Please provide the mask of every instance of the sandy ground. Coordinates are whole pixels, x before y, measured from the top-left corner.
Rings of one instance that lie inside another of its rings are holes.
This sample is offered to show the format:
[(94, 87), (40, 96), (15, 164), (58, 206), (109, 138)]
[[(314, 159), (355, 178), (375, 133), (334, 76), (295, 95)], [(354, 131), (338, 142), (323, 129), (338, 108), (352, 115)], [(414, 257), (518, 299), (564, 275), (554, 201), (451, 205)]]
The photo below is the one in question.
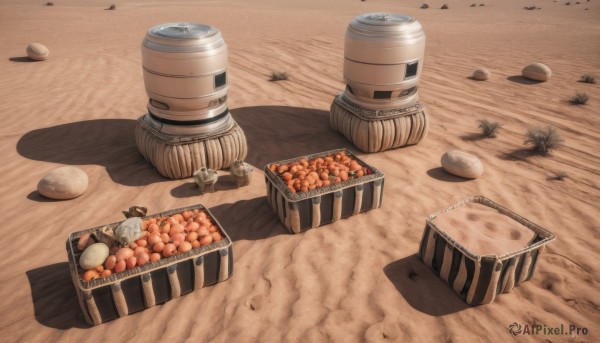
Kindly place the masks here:
[[(596, 0), (566, 7), (562, 1), (489, 1), (472, 9), (468, 0), (448, 1), (449, 10), (440, 10), (441, 2), (429, 2), (429, 10), (418, 9), (423, 1), (343, 0), (317, 1), (264, 0), (252, 1), (119, 1), (116, 11), (105, 11), (111, 2), (55, 0), (53, 8), (44, 6), (45, 1), (0, 0), (0, 98), (2, 102), (0, 136), (1, 171), (0, 202), (5, 219), (0, 229), (5, 255), (0, 261), (0, 340), (7, 342), (123, 342), (127, 341), (302, 342), (481, 342), (600, 341), (600, 212), (600, 86), (577, 82), (583, 73), (600, 74), (600, 4)], [(432, 121), (429, 135), (420, 145), (360, 157), (386, 173), (383, 208), (298, 235), (290, 235), (268, 207), (261, 168), (268, 162), (344, 146), (354, 148), (328, 125), (328, 112), (332, 99), (344, 86), (342, 76), (343, 40), (346, 25), (355, 15), (373, 11), (392, 11), (413, 15), (422, 23), (428, 38), (420, 94)], [(148, 27), (170, 21), (206, 22), (220, 28), (229, 46), (230, 110), (247, 135), (250, 152), (247, 160), (256, 167), (250, 186), (237, 190), (222, 184), (216, 193), (199, 196), (191, 179), (174, 181), (162, 178), (138, 153), (133, 138), (134, 120), (145, 112), (146, 97), (142, 77), (140, 44)], [(136, 314), (91, 328), (82, 319), (68, 271), (65, 240), (69, 232), (122, 219), (121, 211), (134, 204), (148, 206), (152, 213), (197, 203), (210, 207), (234, 241), (235, 273), (231, 280)], [(415, 257), (426, 216), (468, 196), (482, 194), (553, 232), (557, 237), (540, 258), (535, 277), (486, 306), (469, 307)], [(90, 187), (82, 197), (68, 201), (48, 201), (36, 193), (37, 180), (48, 171), (62, 165), (77, 165), (90, 175)], [(468, 181), (447, 175), (440, 167), (440, 157), (448, 149), (462, 149), (481, 157), (487, 171), (480, 179)], [(566, 144), (547, 158), (526, 153), (523, 136), (529, 127), (554, 125)], [(510, 335), (507, 328), (513, 322), (554, 327), (574, 325), (587, 329), (588, 335)], [(519, 77), (522, 67), (537, 61), (548, 65), (554, 74), (548, 83), (530, 83)], [(52, 51), (49, 61), (30, 63), (24, 57), (28, 42), (43, 42)], [(487, 118), (505, 124), (497, 139), (479, 139), (476, 120)], [(478, 82), (468, 78), (479, 65), (493, 72), (490, 81)], [(567, 101), (579, 89), (591, 96), (587, 106), (574, 106)], [(289, 72), (289, 81), (268, 82), (272, 70)], [(569, 173), (564, 182), (551, 179), (557, 170)], [(521, 8), (534, 5), (543, 9), (529, 12)]]

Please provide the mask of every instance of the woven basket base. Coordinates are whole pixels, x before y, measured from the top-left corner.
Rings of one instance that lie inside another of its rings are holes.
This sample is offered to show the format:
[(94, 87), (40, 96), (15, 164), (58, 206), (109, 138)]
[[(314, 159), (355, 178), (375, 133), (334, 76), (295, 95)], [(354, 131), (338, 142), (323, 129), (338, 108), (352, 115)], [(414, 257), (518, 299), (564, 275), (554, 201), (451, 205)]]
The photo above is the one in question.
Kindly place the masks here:
[(331, 104), (330, 115), (330, 124), (333, 129), (342, 134), (359, 149), (365, 152), (370, 153), (383, 151), (408, 145), (413, 145), (419, 143), (427, 134), (429, 127), (429, 121), (423, 105), (417, 106), (417, 110), (402, 114), (395, 117), (382, 119), (367, 119), (352, 112), (350, 106), (345, 106), (339, 103), (339, 98)]
[(217, 132), (213, 135), (200, 137), (190, 136), (173, 136), (158, 132), (146, 124), (142, 116), (137, 120), (135, 135), (137, 147), (140, 152), (158, 171), (162, 175), (168, 178), (177, 179), (191, 177), (195, 171), (203, 167), (217, 170), (230, 167), (235, 160), (244, 160), (247, 154), (247, 143), (243, 130), (236, 123), (230, 128), (222, 132)]

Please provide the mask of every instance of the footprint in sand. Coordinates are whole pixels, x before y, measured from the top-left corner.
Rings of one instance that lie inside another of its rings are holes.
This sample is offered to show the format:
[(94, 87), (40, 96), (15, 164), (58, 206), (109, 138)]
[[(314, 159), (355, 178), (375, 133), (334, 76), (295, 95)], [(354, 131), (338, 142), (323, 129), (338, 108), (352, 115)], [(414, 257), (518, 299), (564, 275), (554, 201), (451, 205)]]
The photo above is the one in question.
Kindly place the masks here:
[(486, 222), (485, 225), (486, 229), (487, 229), (492, 232), (497, 232), (498, 228), (496, 224), (491, 222)]
[(513, 240), (517, 240), (521, 238), (521, 232), (515, 230), (511, 230), (510, 235)]
[(473, 221), (478, 221), (480, 219), (478, 215), (472, 213), (468, 213), (470, 214), (467, 214), (466, 218), (468, 219), (466, 220)]

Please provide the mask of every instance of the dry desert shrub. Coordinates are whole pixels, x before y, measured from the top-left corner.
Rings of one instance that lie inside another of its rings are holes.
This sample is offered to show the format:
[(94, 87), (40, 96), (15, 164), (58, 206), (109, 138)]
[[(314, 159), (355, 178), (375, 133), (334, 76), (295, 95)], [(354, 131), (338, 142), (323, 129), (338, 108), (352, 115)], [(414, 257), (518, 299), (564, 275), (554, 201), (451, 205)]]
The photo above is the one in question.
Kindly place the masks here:
[(590, 74), (585, 74), (581, 76), (580, 82), (592, 84), (594, 84), (596, 83), (596, 79), (594, 75)]
[(286, 72), (282, 72), (276, 71), (278, 72), (273, 71), (271, 75), (271, 81), (277, 81), (288, 80), (289, 78), (288, 74)]
[(429, 5), (425, 3), (423, 4), (422, 4), (420, 8), (423, 9), (428, 9), (429, 7)]
[(552, 150), (559, 147), (564, 142), (554, 127), (549, 126), (546, 128), (530, 128), (527, 132), (526, 136), (527, 138), (523, 143), (527, 145), (531, 145), (530, 150), (535, 153), (546, 155)]
[(575, 95), (571, 98), (571, 103), (577, 105), (579, 105), (586, 104), (589, 98), (587, 94), (583, 92), (577, 91)]
[(116, 5), (113, 4), (111, 5), (106, 9), (109, 10), (116, 10)]
[(45, 6), (54, 6), (54, 3), (49, 1), (49, 2), (46, 3)]
[(449, 8), (447, 4), (443, 4), (441, 8), (442, 9), (448, 9)]
[(484, 119), (479, 121), (479, 123), (478, 127), (481, 131), (482, 135), (489, 138), (493, 138), (497, 137), (497, 130), (503, 126), (498, 122), (493, 122), (486, 119)]
[(470, 5), (470, 7), (476, 7), (477, 5), (473, 3), (473, 4)]

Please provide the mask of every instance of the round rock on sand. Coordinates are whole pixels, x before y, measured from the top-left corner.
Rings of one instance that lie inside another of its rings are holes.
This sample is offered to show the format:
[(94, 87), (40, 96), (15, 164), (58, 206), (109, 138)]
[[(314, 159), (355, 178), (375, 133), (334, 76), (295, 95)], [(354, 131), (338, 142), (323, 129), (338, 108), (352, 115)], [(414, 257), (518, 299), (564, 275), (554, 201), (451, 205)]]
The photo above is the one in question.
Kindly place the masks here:
[(543, 64), (539, 63), (535, 63), (529, 65), (522, 69), (522, 76), (528, 79), (545, 82), (549, 80), (551, 76), (551, 71), (549, 67)]
[(87, 190), (88, 184), (88, 176), (84, 171), (76, 167), (68, 166), (64, 166), (53, 170), (47, 173), (39, 182), (37, 186), (37, 189), (40, 194), (48, 198), (61, 200), (74, 198), (80, 196)]
[(478, 67), (474, 72), (472, 78), (476, 80), (483, 81), (488, 80), (491, 75), (490, 71), (487, 69), (482, 67)]
[(447, 152), (442, 156), (441, 161), (442, 168), (447, 172), (454, 175), (465, 178), (470, 178), (472, 179), (480, 177), (483, 173), (483, 164), (476, 156), (459, 150), (452, 150)]
[(39, 43), (30, 43), (27, 47), (26, 52), (29, 58), (34, 59), (32, 60), (42, 61), (47, 59), (49, 55), (49, 51), (47, 47)]

